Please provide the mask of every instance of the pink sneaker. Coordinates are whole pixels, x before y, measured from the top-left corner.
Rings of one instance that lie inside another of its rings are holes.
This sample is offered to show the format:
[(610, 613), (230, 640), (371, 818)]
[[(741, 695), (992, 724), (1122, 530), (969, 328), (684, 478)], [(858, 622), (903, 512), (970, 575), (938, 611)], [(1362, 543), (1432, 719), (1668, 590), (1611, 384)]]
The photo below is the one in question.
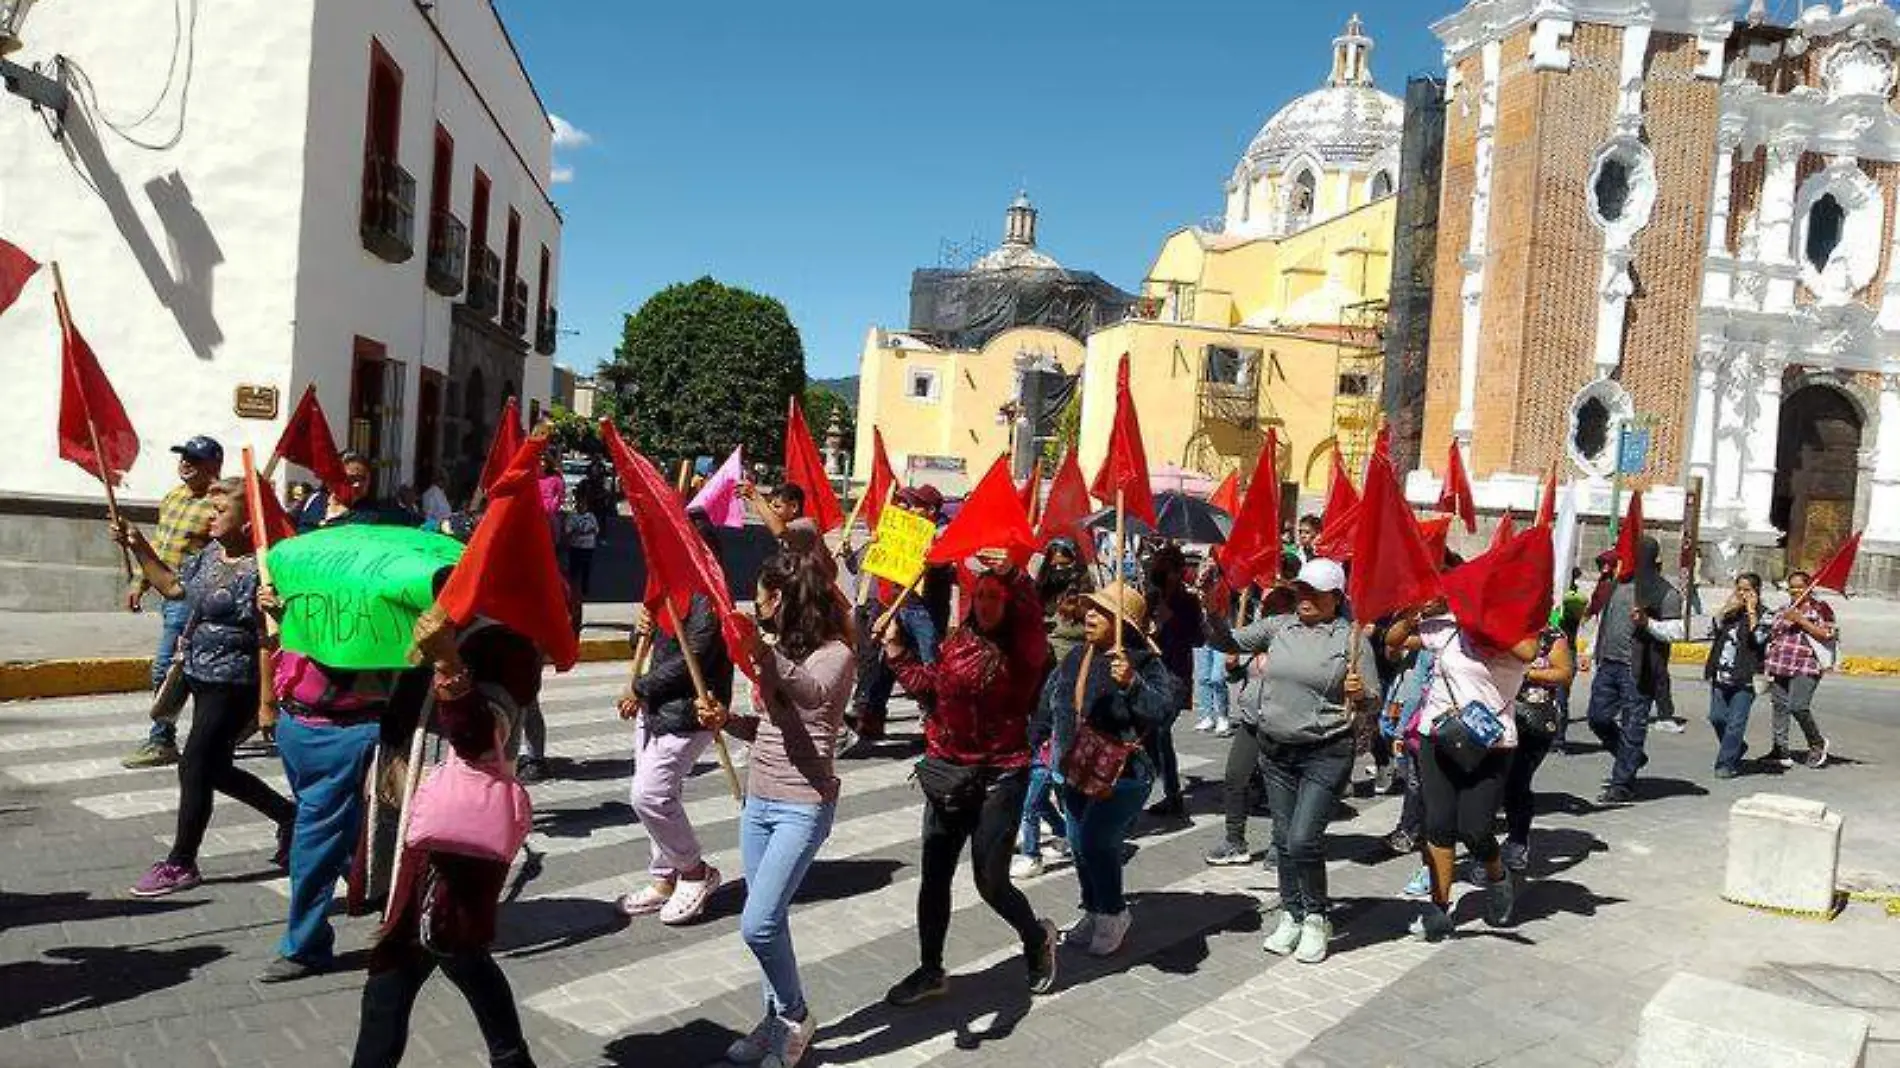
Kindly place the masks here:
[(707, 863), (703, 878), (696, 880), (680, 879), (671, 898), (660, 912), (661, 923), (669, 925), (684, 925), (692, 922), (702, 915), (712, 895), (721, 884), (721, 875), (717, 869)]
[(197, 887), (202, 882), (196, 866), (178, 865), (163, 860), (153, 866), (129, 891), (133, 896), (143, 898), (155, 898)]

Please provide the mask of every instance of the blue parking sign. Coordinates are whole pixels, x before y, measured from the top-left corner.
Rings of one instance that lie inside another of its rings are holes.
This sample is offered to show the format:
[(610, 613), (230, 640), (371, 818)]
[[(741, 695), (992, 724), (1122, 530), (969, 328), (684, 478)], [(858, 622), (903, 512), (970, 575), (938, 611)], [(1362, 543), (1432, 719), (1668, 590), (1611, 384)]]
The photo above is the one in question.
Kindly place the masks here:
[(1618, 474), (1632, 475), (1640, 473), (1645, 467), (1652, 437), (1651, 430), (1647, 428), (1635, 428), (1625, 426), (1620, 433), (1617, 466)]

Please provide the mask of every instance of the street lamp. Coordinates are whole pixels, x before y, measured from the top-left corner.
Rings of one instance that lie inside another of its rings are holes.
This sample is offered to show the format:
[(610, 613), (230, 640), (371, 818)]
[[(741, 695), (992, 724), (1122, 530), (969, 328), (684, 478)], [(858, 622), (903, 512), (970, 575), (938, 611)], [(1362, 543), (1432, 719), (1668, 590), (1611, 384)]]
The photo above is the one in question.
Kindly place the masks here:
[[(47, 77), (36, 70), (23, 67), (3, 58), (23, 46), (21, 33), (25, 20), (37, 0), (0, 0), (0, 82), (8, 92), (27, 100), (36, 107), (48, 109), (63, 123), (69, 97), (63, 83)], [(64, 66), (61, 62), (58, 67), (63, 71)]]

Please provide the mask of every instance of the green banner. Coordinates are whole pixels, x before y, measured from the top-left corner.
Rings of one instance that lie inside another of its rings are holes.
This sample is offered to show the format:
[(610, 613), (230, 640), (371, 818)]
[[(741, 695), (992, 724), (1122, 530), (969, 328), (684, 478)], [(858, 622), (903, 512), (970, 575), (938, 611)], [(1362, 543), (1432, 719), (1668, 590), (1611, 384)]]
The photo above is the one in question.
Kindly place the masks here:
[(415, 621), (434, 601), (432, 580), (440, 569), (455, 565), (465, 547), (455, 539), (411, 527), (356, 524), (327, 528), (282, 541), (270, 550), (266, 559), (274, 586), (285, 603), (281, 645), (332, 668), (356, 670), (390, 669), (408, 667)]

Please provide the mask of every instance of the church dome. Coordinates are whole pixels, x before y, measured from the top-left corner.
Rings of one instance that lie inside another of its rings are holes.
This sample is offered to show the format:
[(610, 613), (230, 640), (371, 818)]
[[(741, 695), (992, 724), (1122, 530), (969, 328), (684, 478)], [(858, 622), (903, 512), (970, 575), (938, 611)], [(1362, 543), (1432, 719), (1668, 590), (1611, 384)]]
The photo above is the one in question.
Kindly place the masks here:
[(1036, 244), (1038, 213), (1025, 192), (1019, 193), (1006, 212), (1005, 236), (1002, 244), (976, 261), (972, 270), (979, 272), (987, 272), (1017, 269), (1060, 270), (1061, 266), (1054, 258), (1041, 251)]
[(1401, 100), (1374, 87), (1369, 61), (1373, 40), (1365, 34), (1359, 17), (1354, 14), (1343, 35), (1335, 40), (1333, 72), (1327, 86), (1299, 97), (1272, 116), (1253, 139), (1236, 168), (1235, 181), (1282, 173), (1299, 156), (1310, 155), (1324, 168), (1363, 169), (1400, 142), (1405, 108)]

